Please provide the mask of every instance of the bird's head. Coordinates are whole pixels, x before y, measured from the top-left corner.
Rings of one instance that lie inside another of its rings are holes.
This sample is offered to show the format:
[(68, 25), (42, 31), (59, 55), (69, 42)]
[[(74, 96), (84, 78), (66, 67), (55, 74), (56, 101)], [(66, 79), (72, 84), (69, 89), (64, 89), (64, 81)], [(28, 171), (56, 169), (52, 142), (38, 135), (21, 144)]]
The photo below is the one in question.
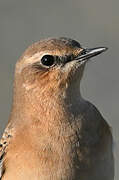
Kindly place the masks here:
[(20, 83), (20, 87), (23, 87), (28, 91), (34, 90), (39, 88), (39, 91), (43, 92), (48, 91), (52, 94), (55, 92), (55, 93), (60, 90), (60, 92), (66, 90), (66, 89), (74, 84), (80, 84), (80, 80), (81, 80), (86, 62), (91, 58), (105, 51), (108, 48), (102, 47), (90, 49), (82, 48), (80, 44), (76, 41), (71, 39), (65, 38), (50, 38), (48, 39), (42, 40), (34, 44), (27, 49), (16, 65), (16, 77)]

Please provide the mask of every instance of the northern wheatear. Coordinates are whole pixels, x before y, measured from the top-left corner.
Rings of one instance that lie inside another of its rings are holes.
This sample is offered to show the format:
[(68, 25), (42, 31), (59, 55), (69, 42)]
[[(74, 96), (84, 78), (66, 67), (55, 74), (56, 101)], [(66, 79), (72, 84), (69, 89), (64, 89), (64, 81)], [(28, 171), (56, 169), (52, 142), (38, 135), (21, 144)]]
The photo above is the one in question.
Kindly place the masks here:
[(50, 39), (45, 39), (34, 44), (27, 49), (16, 65), (14, 87), (13, 105), (9, 121), (7, 127), (4, 132), (0, 145), (1, 179), (4, 180), (114, 180), (114, 166), (112, 148), (112, 135), (109, 126), (95, 106), (83, 99), (80, 93), (80, 83), (86, 62), (91, 58), (105, 51), (107, 48), (103, 47), (88, 49), (84, 49), (77, 41), (66, 38), (54, 38)]

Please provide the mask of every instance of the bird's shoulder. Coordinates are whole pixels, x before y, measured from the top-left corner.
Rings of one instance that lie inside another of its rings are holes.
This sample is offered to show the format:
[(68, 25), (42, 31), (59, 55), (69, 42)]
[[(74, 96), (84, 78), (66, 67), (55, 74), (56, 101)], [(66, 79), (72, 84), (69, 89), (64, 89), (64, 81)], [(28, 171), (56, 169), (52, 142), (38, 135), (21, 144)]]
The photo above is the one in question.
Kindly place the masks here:
[(103, 136), (103, 137), (108, 136), (111, 141), (112, 141), (112, 129), (109, 123), (109, 121), (107, 121), (100, 111), (95, 105), (88, 101), (86, 101), (87, 104), (89, 108), (87, 108), (87, 112), (85, 114), (86, 121), (89, 121), (85, 123), (89, 124), (88, 123), (91, 125), (88, 125), (93, 127), (90, 129), (95, 129), (98, 133), (100, 137)]
[[(86, 107), (87, 107), (83, 115), (83, 120), (81, 129), (79, 131), (79, 137), (76, 149), (78, 160), (77, 166), (82, 172), (86, 169), (87, 170), (92, 168), (93, 171), (93, 167), (98, 167), (97, 164), (97, 162), (101, 165), (98, 170), (99, 170), (100, 173), (98, 174), (104, 174), (101, 172), (104, 172), (104, 164), (108, 173), (109, 171), (113, 173), (113, 167), (110, 165), (108, 164), (113, 164), (113, 152), (112, 154), (113, 140), (112, 135), (111, 128), (109, 124), (102, 115), (95, 105), (87, 101), (86, 103)], [(96, 171), (97, 170), (94, 170), (94, 175)], [(107, 172), (107, 176), (108, 178), (108, 174)]]
[(107, 122), (100, 111), (95, 105), (88, 101), (85, 101), (85, 102), (87, 106), (88, 107), (86, 112), (85, 113), (86, 116), (88, 116), (88, 119), (93, 121), (93, 119), (95, 123), (98, 122), (96, 123), (100, 122), (98, 123), (105, 125), (103, 126), (108, 126), (110, 128), (109, 122)]

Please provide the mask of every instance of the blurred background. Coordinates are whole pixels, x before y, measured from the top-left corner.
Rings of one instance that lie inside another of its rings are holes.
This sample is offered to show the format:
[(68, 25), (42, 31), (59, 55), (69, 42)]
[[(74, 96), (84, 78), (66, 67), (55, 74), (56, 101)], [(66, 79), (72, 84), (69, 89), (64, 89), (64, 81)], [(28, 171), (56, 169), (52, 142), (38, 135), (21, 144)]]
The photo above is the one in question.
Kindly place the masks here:
[(0, 129), (1, 135), (8, 120), (12, 99), (13, 77), (15, 64), (17, 60), (28, 46), (34, 42), (43, 38), (65, 36), (78, 40), (84, 47), (88, 47), (90, 48), (98, 46), (104, 46), (109, 47), (109, 50), (105, 53), (98, 56), (87, 64), (87, 65), (81, 87), (82, 95), (98, 107), (102, 114), (109, 123), (112, 128), (114, 137), (115, 165), (115, 180), (119, 180), (119, 154), (118, 150), (119, 144), (119, 73), (119, 61), (118, 57), (119, 51), (119, 0), (55, 0), (22, 0), (18, 1), (14, 0), (0, 0)]

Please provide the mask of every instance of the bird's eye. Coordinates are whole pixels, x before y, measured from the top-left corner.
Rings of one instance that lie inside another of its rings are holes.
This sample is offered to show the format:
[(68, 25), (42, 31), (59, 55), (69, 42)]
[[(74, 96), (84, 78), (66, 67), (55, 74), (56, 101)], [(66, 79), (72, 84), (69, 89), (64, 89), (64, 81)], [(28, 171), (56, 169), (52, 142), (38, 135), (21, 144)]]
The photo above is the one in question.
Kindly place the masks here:
[(41, 62), (44, 66), (48, 66), (49, 67), (53, 65), (55, 63), (54, 56), (50, 55), (44, 55), (41, 60)]

